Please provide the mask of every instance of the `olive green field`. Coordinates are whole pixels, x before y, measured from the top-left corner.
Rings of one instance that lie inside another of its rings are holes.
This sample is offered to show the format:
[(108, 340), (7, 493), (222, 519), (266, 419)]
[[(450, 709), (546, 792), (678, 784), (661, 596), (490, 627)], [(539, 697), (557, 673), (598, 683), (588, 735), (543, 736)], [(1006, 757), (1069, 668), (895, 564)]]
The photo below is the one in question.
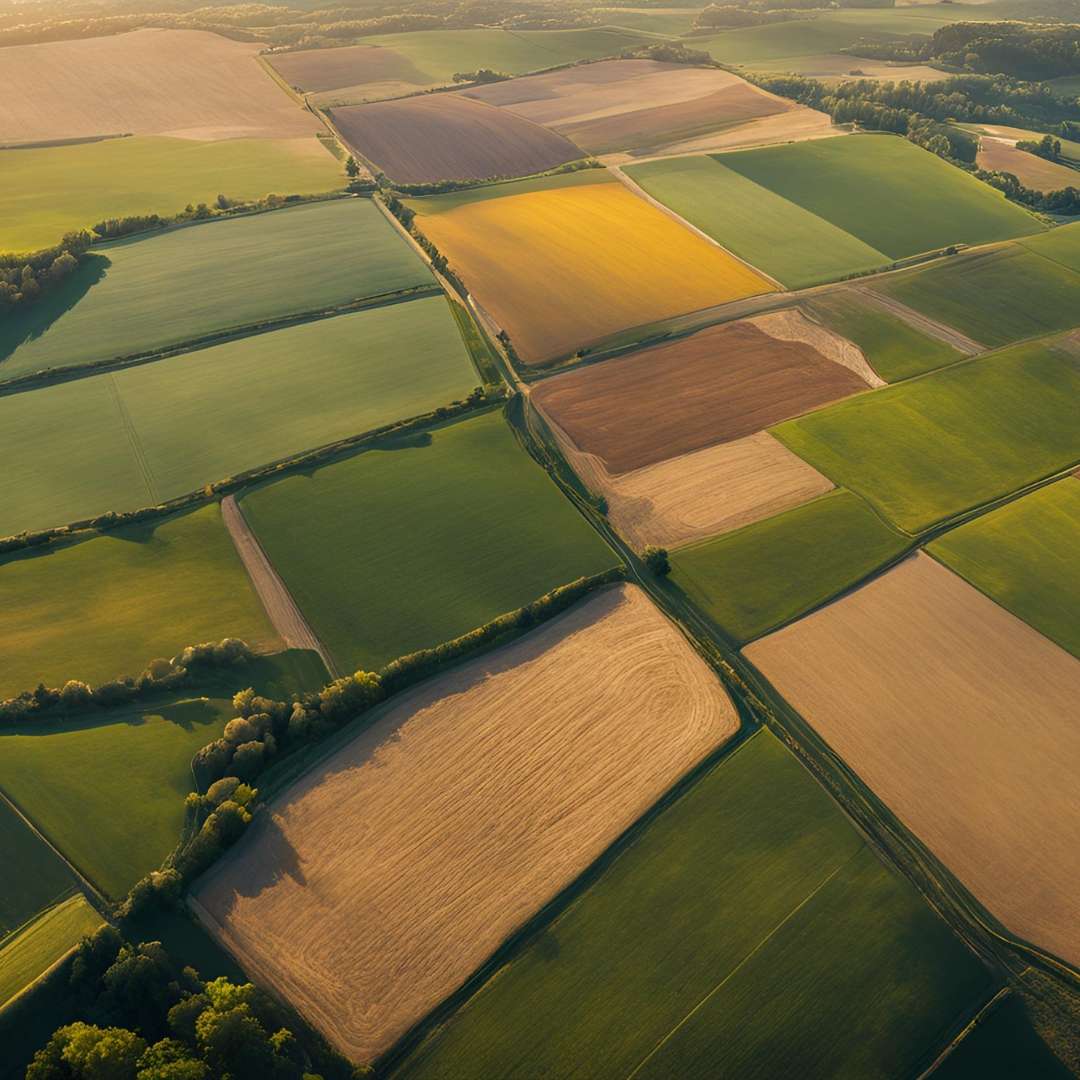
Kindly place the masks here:
[(302, 612), (343, 670), (375, 670), (399, 656), (455, 638), (566, 583), (616, 566), (618, 559), (517, 442), (499, 410), (391, 443), (317, 470), (264, 485), (243, 496), (239, 506)]
[(554, 921), (539, 931), (392, 1074), (399, 1080), (511, 1080), (541, 1076), (608, 1078), (733, 1077), (884, 1078), (915, 1074), (991, 993), (989, 974), (906, 882), (884, 867), (828, 796), (770, 732), (762, 730), (715, 766), (649, 823)]

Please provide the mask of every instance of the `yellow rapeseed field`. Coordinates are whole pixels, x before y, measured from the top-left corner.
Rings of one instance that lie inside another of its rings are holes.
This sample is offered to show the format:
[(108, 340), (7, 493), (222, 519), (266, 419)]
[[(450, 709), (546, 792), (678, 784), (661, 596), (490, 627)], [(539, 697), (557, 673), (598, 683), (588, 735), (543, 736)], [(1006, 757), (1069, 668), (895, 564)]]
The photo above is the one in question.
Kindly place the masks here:
[(420, 230), (440, 249), (478, 302), (509, 334), (522, 360), (531, 364), (572, 352), (621, 330), (773, 290), (773, 286), (753, 270), (643, 200), (605, 173), (591, 170), (543, 181), (529, 181), (462, 194), (412, 200)]

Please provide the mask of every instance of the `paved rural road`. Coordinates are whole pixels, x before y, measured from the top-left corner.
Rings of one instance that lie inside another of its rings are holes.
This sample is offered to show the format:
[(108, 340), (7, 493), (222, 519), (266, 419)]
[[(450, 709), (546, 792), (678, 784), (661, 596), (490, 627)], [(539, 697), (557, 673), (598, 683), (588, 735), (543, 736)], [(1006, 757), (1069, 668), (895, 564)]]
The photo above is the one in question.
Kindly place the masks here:
[(856, 286), (852, 289), (862, 297), (886, 309), (910, 325), (915, 329), (949, 344), (966, 355), (975, 355), (986, 351), (986, 346), (945, 325), (923, 315), (891, 297), (860, 286)]
[(289, 648), (314, 650), (321, 656), (330, 674), (338, 678), (339, 672), (328, 652), (306, 620), (245, 520), (233, 495), (228, 495), (221, 501), (223, 520), (255, 589), (277, 633)]

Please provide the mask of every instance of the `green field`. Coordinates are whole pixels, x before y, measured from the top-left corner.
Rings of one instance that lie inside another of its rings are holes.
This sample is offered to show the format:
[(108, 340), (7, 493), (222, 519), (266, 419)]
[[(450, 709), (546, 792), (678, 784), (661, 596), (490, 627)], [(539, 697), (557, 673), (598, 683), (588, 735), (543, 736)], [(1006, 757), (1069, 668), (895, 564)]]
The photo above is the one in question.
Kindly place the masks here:
[(997, 602), (1080, 659), (1080, 520), (1080, 479), (1069, 477), (1036, 491), (950, 531), (929, 546), (929, 552)]
[(80, 893), (46, 911), (11, 940), (0, 944), (0, 1007), (45, 972), (81, 940), (104, 923), (101, 917)]
[(873, 303), (846, 292), (834, 292), (808, 302), (809, 310), (825, 325), (857, 344), (877, 374), (889, 384), (934, 370), (962, 359), (964, 355), (942, 341), (923, 334), (901, 319)]
[(741, 644), (799, 616), (831, 598), (900, 554), (907, 542), (886, 525), (862, 499), (848, 491), (834, 490), (808, 503), (719, 537), (671, 553), (672, 581), (718, 625)]
[(211, 482), (391, 422), (423, 413), (466, 395), (479, 381), (444, 296), (433, 296), (323, 319), (112, 372), (0, 398), (0, 452), (8, 463), (0, 482), (0, 535), (76, 521), (110, 510), (121, 511), (158, 503)]
[(194, 226), (95, 248), (72, 278), (27, 311), (6, 317), (0, 329), (0, 379), (61, 365), (74, 365), (166, 348), (215, 333), (304, 312), (329, 308), (368, 296), (433, 283), (430, 272), (369, 199), (342, 199)]
[(790, 288), (800, 288), (879, 267), (890, 261), (888, 257), (818, 216), (738, 174), (725, 164), (733, 155), (725, 155), (723, 165), (717, 157), (687, 157), (654, 161), (623, 169), (645, 191), (742, 258)]
[(138, 136), (63, 146), (0, 151), (0, 223), (0, 251), (29, 251), (56, 244), (66, 232), (89, 227), (104, 219), (146, 214), (176, 215), (190, 203), (213, 203), (219, 193), (239, 202), (271, 194), (312, 194), (343, 188), (345, 181), (341, 166), (316, 138), (272, 140), (236, 139), (205, 142), (162, 136)]
[(761, 731), (658, 816), (552, 924), (537, 934), (406, 1061), (395, 1077), (509, 1080), (544, 1076), (626, 1080), (631, 1077), (847, 1077), (869, 1080), (917, 1074), (950, 1032), (988, 993), (989, 975), (907, 883), (882, 866), (825, 792), (768, 731)]
[(1073, 271), (1080, 272), (1080, 222), (1061, 226), (1038, 236), (1027, 238), (1020, 242), (1027, 249), (1054, 261)]
[[(492, 412), (338, 462), (308, 475), (287, 478), (244, 495), (240, 506), (307, 619), (344, 669), (375, 669), (398, 656), (454, 638), (561, 585), (615, 565), (618, 559), (551, 483), (542, 469), (521, 449), (499, 411)], [(320, 540), (313, 545), (310, 529)]]
[[(152, 658), (173, 656), (186, 645), (236, 636), (255, 646), (270, 644), (277, 639), (222, 522), (220, 508), (216, 502), (179, 517), (128, 526), (68, 547), (40, 549), (0, 560), (0, 591), (6, 602), (0, 609), (0, 653), (5, 658), (0, 678), (0, 697), (12, 696), (39, 683), (57, 687), (72, 678), (96, 684), (124, 675), (138, 675)], [(148, 613), (167, 613), (167, 618), (148, 617)]]
[(687, 34), (692, 28), (694, 19), (701, 7), (679, 7), (674, 5), (651, 10), (646, 7), (635, 7), (619, 8), (601, 7), (593, 9), (593, 13), (605, 23), (612, 26), (652, 34), (675, 37)]
[(1004, 195), (902, 137), (880, 134), (820, 139), (721, 155), (722, 162), (734, 171), (820, 217), (895, 260), (958, 243), (984, 243), (1037, 233), (1045, 227), (1030, 213), (1005, 199)]
[[(1027, 249), (1027, 243), (1004, 246), (950, 259), (920, 271), (911, 271), (879, 280), (872, 287), (922, 313), (959, 330), (975, 340), (994, 347), (1072, 327), (1080, 323), (1080, 276), (1059, 263)], [(1057, 231), (1036, 238), (1030, 246), (1037, 250), (1057, 237)], [(1069, 255), (1065, 245), (1061, 245), (1063, 257)]]
[(0, 940), (62, 896), (71, 891), (75, 883), (67, 867), (33, 832), (5, 802), (0, 799), (0, 867), (19, 867), (19, 873), (5, 873), (0, 884)]
[(839, 485), (859, 493), (895, 525), (914, 535), (952, 516), (1009, 493), (1080, 461), (1080, 426), (1077, 422), (1077, 402), (1080, 398), (1080, 360), (1066, 348), (1035, 341), (850, 399), (770, 429), (777, 438)]

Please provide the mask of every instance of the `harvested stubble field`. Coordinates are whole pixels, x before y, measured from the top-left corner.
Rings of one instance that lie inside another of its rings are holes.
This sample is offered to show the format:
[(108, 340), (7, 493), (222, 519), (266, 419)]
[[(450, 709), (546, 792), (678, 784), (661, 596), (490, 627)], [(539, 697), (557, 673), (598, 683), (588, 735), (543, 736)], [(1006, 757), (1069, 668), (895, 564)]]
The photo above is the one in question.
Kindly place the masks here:
[(1066, 165), (1045, 159), (1039, 156), (1017, 148), (1012, 142), (983, 136), (980, 141), (976, 162), (980, 168), (990, 171), (1008, 172), (1016, 176), (1022, 184), (1037, 191), (1049, 192), (1080, 184), (1080, 172)]
[[(451, 640), (572, 580), (615, 566), (616, 556), (550, 482), (543, 470), (522, 450), (499, 412), (492, 412), (337, 462), (306, 476), (292, 476), (244, 495), (241, 509), (302, 611), (343, 670), (376, 669), (399, 656)], [(317, 524), (322, 543), (313, 546), (306, 531), (296, 529), (297, 517)]]
[(0, 64), (7, 88), (0, 128), (0, 144), (120, 134), (167, 135), (200, 140), (251, 137), (276, 138), (311, 135), (319, 130), (319, 121), (279, 89), (255, 59), (261, 46), (198, 30), (143, 29), (113, 36), (32, 44), (0, 49)]
[[(78, 679), (95, 685), (125, 675), (138, 675), (152, 658), (174, 655), (188, 644), (237, 636), (255, 647), (279, 644), (222, 523), (220, 507), (215, 503), (179, 517), (129, 526), (70, 546), (5, 557), (0, 564), (0, 590), (6, 601), (0, 609), (0, 653), (5, 658), (0, 679), (0, 697), (11, 696), (39, 685), (60, 686), (69, 679)], [(168, 613), (166, 618), (147, 617), (148, 612)]]
[(1005, 245), (952, 258), (926, 268), (886, 277), (874, 283), (874, 289), (991, 347), (995, 347), (1069, 328), (1080, 324), (1080, 275), (1052, 257), (1052, 249), (1041, 242), (1053, 242), (1061, 230), (1054, 230), (1030, 243)]
[(87, 228), (107, 219), (156, 213), (166, 218), (180, 213), (188, 204), (213, 203), (219, 193), (239, 203), (271, 195), (311, 195), (340, 189), (345, 182), (341, 166), (316, 137), (198, 141), (161, 136), (139, 136), (53, 147), (0, 151), (0, 167), (5, 181), (0, 187), (0, 251), (34, 250), (58, 243), (66, 232)]
[(885, 803), (1009, 930), (1076, 965), (1080, 958), (1080, 850), (1076, 844), (1080, 807), (1074, 772), (1080, 749), (1080, 729), (1075, 722), (1075, 705), (1080, 689), (1080, 662), (922, 552), (851, 595), (748, 647), (745, 654)]
[(542, 172), (583, 156), (579, 148), (563, 136), (513, 114), (458, 95), (438, 94), (334, 109), (333, 122), (346, 142), (395, 181), (406, 184), (525, 175)]
[(735, 710), (716, 677), (643, 593), (626, 585), (605, 590), (510, 645), (464, 665), (395, 699), (376, 722), (277, 799), (194, 892), (202, 916), (249, 970), (281, 992), (354, 1061), (368, 1061), (383, 1051), (478, 968), (504, 940), (584, 869), (675, 781), (736, 732)]
[(466, 95), (560, 132), (589, 153), (603, 153), (622, 150), (642, 150), (693, 138), (764, 116), (796, 110), (796, 105), (764, 92), (731, 73), (712, 68), (702, 68), (644, 60), (612, 60), (462, 91)]
[(68, 282), (26, 311), (8, 315), (0, 329), (0, 377), (10, 377), (61, 365), (74, 365), (166, 348), (208, 335), (295, 314), (326, 309), (373, 295), (434, 283), (430, 271), (369, 199), (338, 199), (177, 229), (143, 239), (123, 241), (95, 248)]
[[(421, 414), (466, 395), (479, 381), (445, 298), (439, 295), (313, 321), (149, 363), (0, 398), (0, 448), (12, 461), (0, 482), (0, 535), (76, 521), (108, 510), (123, 511), (157, 503), (231, 475), (401, 419)], [(259, 387), (257, 408), (252, 405), (253, 386)]]
[(563, 176), (498, 185), (474, 191), (408, 201), (420, 230), (434, 242), (481, 305), (509, 335), (523, 362), (536, 364), (574, 351), (620, 331), (773, 289), (760, 275), (634, 195), (604, 170), (587, 170)]
[(1034, 492), (948, 532), (928, 547), (929, 552), (987, 595), (1080, 659), (1080, 558), (1080, 479), (1071, 476)]
[(13, 939), (0, 945), (0, 1008), (46, 971), (79, 943), (82, 938), (92, 933), (104, 923), (101, 917), (79, 893), (43, 913)]
[(734, 640), (744, 643), (817, 607), (900, 554), (908, 541), (887, 526), (862, 499), (845, 490), (836, 490), (797, 508), (678, 552), (672, 558), (672, 580)]
[(623, 473), (717, 443), (733, 441), (755, 433), (777, 422), (867, 389), (869, 379), (878, 382), (857, 350), (843, 349), (848, 344), (793, 310), (713, 326), (684, 338), (601, 363), (584, 366), (540, 382), (532, 391), (532, 400), (585, 452), (596, 456), (611, 473)]
[(988, 974), (906, 882), (880, 864), (826, 794), (767, 729), (718, 764), (647, 826), (573, 905), (521, 949), (393, 1074), (400, 1080), (531, 1080), (537, 1076), (624, 1080), (628, 1077), (772, 1077), (792, 1074), (812, 1079), (878, 1080), (916, 1074), (960, 1021), (988, 995)]
[(71, 891), (75, 884), (74, 878), (59, 857), (33, 833), (6, 801), (0, 800), (0, 866), (19, 867), (20, 873), (6, 873), (0, 886), (0, 941), (40, 912)]
[(1070, 348), (1052, 341), (1024, 344), (881, 389), (781, 424), (771, 430), (778, 439), (839, 485), (859, 493), (895, 525), (914, 535), (951, 516), (1003, 496), (1080, 461), (1080, 426), (1076, 422), (1076, 404), (1080, 397), (1080, 360)]

